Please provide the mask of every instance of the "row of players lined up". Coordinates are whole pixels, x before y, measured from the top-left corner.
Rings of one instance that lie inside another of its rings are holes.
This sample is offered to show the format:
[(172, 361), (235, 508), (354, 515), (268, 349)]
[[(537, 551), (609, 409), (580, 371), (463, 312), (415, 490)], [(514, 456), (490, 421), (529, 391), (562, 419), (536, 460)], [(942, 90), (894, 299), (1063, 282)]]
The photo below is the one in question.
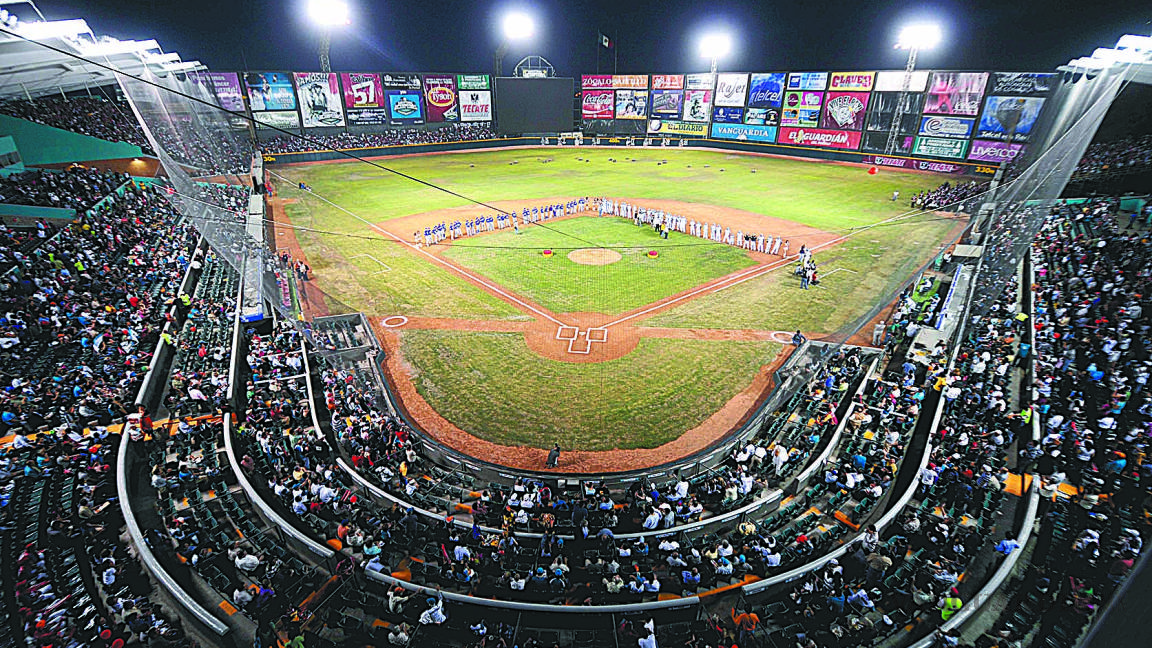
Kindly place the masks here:
[(429, 246), (448, 239), (452, 240), (511, 227), (519, 234), (519, 224), (527, 225), (588, 211), (589, 198), (572, 199), (564, 204), (553, 204), (530, 208), (526, 207), (518, 214), (513, 210), (509, 213), (500, 212), (494, 215), (481, 216), (451, 223), (444, 222), (413, 232), (413, 244)]
[(602, 215), (618, 216), (632, 219), (637, 226), (650, 224), (664, 239), (668, 238), (668, 231), (675, 231), (756, 252), (787, 257), (790, 242), (779, 236), (745, 233), (739, 230), (733, 232), (731, 228), (717, 223), (698, 222), (679, 215), (605, 198), (593, 199), (593, 209)]

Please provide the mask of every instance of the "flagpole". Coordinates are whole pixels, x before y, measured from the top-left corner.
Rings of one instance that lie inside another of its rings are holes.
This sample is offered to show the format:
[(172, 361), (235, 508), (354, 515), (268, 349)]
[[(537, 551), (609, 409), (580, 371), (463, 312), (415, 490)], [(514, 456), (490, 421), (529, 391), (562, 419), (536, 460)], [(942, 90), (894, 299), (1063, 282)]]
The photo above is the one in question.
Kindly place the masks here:
[(600, 56), (599, 52), (602, 47), (602, 34), (598, 31), (596, 46), (597, 59), (596, 64), (596, 72), (598, 76), (600, 73)]
[(618, 60), (618, 51), (619, 49), (618, 44), (619, 42), (617, 36), (618, 36), (618, 32), (614, 30), (614, 34), (613, 38), (614, 40), (612, 50), (613, 50), (614, 66), (614, 75), (617, 74)]

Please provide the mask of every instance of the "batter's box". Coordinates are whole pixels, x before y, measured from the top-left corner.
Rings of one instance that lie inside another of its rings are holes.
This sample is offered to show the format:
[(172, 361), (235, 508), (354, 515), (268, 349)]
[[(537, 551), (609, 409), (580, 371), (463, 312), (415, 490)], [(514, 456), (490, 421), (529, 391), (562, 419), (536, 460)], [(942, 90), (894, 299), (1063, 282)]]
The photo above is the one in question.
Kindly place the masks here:
[(588, 341), (586, 336), (572, 339), (569, 342), (568, 353), (575, 354), (590, 354), (592, 343)]
[(602, 343), (607, 341), (608, 337), (608, 329), (603, 327), (598, 327), (596, 328), (590, 328), (586, 330), (586, 334), (587, 338), (590, 343)]
[(579, 336), (580, 328), (573, 326), (560, 325), (557, 330), (556, 339), (569, 341), (576, 340)]

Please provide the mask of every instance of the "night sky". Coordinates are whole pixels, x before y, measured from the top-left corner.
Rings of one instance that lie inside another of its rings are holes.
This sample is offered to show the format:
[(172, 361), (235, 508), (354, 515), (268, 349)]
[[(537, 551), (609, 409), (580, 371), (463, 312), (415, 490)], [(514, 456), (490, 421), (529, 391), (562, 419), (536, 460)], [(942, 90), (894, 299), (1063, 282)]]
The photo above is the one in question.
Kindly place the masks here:
[[(1123, 33), (1152, 33), (1152, 10), (1147, 2), (1128, 0), (998, 0), (899, 2), (666, 1), (458, 0), (351, 0), (354, 24), (333, 36), (331, 56), (333, 70), (406, 72), (490, 72), (498, 38), (498, 17), (509, 8), (525, 9), (536, 16), (538, 35), (530, 45), (512, 46), (503, 64), (506, 74), (523, 55), (538, 54), (550, 60), (560, 77), (596, 72), (599, 50), (601, 71), (612, 72), (611, 54), (597, 47), (598, 29), (617, 40), (619, 73), (706, 72), (707, 62), (699, 57), (696, 45), (698, 35), (712, 28), (725, 28), (734, 36), (734, 52), (720, 67), (730, 71), (891, 69), (904, 67), (904, 55), (891, 47), (902, 23), (933, 18), (945, 29), (944, 46), (920, 56), (921, 68), (980, 69), (1046, 71), (1102, 46), (1111, 46)], [(85, 18), (96, 33), (127, 39), (156, 38), (167, 51), (178, 51), (185, 60), (198, 59), (214, 70), (317, 70), (316, 35), (304, 19), (304, 0), (202, 0), (157, 2), (136, 0), (44, 0), (39, 6), (49, 19)]]

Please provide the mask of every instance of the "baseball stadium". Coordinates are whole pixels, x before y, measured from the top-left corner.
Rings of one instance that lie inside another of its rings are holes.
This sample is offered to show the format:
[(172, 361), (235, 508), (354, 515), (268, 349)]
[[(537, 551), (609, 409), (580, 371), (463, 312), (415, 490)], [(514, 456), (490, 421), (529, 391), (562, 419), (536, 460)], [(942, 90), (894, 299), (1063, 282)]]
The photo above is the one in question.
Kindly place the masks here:
[(404, 7), (352, 0), (254, 1), (223, 23), (206, 6), (157, 6), (151, 17), (120, 0), (41, 7), (29, 0), (0, 0), (0, 405), (0, 646), (575, 648), (1093, 648), (1147, 643), (1128, 619), (1152, 598), (1143, 536), (1151, 535), (1152, 341), (1152, 42), (1146, 16), (1127, 6), (1037, 19), (1035, 39), (1021, 39), (1009, 10), (988, 8), (989, 35), (974, 35), (973, 16), (908, 12), (892, 4), (810, 26), (799, 8), (696, 7), (688, 14), (641, 1), (645, 16), (604, 3)]

